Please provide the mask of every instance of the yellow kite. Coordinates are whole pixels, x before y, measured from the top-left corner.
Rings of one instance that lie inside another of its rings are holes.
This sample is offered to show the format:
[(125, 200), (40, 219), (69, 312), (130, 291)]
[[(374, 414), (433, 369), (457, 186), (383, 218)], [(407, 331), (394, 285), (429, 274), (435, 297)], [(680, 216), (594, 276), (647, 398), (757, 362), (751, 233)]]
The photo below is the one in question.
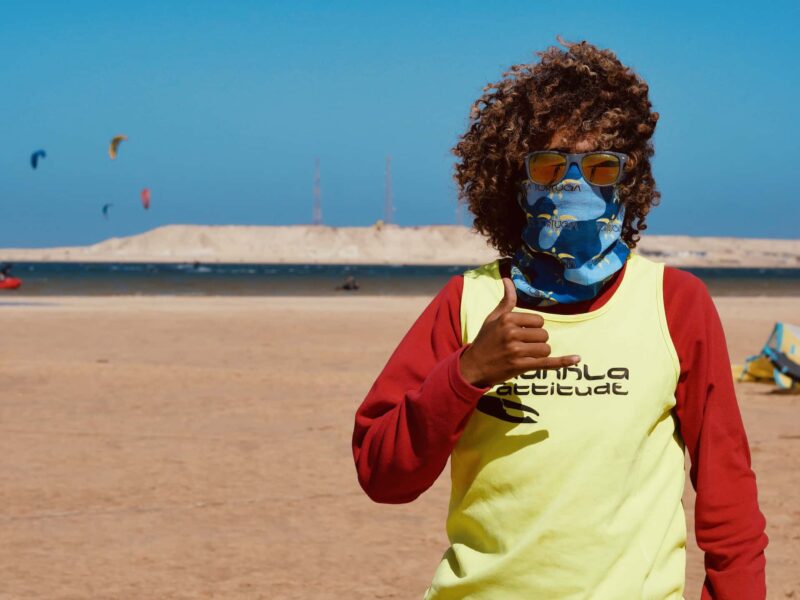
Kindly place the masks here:
[(118, 148), (121, 142), (129, 138), (125, 135), (117, 135), (112, 138), (110, 143), (108, 152), (111, 159), (114, 160), (117, 155)]

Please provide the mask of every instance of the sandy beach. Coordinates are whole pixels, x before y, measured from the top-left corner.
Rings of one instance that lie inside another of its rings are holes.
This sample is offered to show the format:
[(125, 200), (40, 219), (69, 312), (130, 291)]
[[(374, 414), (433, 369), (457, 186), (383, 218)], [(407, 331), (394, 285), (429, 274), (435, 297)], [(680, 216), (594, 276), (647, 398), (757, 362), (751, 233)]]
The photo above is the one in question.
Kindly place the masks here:
[[(0, 379), (3, 391), (0, 406), (0, 476), (3, 480), (0, 525), (0, 599), (157, 598), (161, 599), (420, 598), (447, 544), (444, 526), (449, 490), (449, 469), (414, 503), (396, 506), (372, 504), (357, 484), (350, 446), (354, 412), (399, 340), (430, 299), (426, 298), (370, 298), (355, 296), (327, 298), (195, 298), (143, 297), (27, 299), (23, 296), (0, 297)], [(800, 397), (775, 394), (771, 385), (747, 383), (736, 387), (752, 450), (762, 509), (768, 519), (768, 597), (789, 598), (800, 595), (800, 511), (796, 505), (800, 479)], [(800, 298), (717, 298), (734, 363), (760, 348), (776, 320), (798, 320)], [(686, 599), (698, 598), (703, 573), (702, 556), (690, 539)], [(692, 492), (684, 496), (691, 528)]]

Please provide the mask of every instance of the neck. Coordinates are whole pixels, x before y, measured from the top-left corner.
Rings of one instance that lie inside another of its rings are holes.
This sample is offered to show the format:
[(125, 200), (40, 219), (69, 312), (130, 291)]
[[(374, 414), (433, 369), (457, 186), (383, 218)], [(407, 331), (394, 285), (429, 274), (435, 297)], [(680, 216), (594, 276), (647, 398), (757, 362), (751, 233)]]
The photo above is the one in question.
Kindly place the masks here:
[[(613, 295), (620, 285), (624, 276), (627, 264), (627, 259), (618, 271), (614, 273), (593, 298), (571, 303), (561, 303), (545, 306), (538, 306), (529, 301), (526, 297), (520, 294), (517, 295), (517, 307), (534, 310), (540, 312), (558, 314), (578, 314), (593, 311), (604, 305)], [(512, 258), (505, 258), (500, 261), (499, 269), (502, 277), (511, 277)]]

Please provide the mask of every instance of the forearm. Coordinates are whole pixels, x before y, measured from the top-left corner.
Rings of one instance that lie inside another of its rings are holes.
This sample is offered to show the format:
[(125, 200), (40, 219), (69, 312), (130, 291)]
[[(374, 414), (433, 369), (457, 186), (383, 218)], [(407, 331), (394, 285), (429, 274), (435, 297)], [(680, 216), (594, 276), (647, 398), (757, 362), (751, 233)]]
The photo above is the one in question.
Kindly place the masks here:
[(764, 550), (767, 544), (764, 517), (758, 506), (756, 479), (750, 463), (750, 453), (733, 391), (725, 386), (713, 395), (705, 411), (704, 420), (707, 424), (695, 445), (691, 478), (697, 492), (695, 507), (695, 528), (698, 545), (705, 552), (706, 580), (704, 586), (704, 597), (717, 600), (734, 599), (762, 599), (766, 597)]
[(698, 436), (692, 440), (692, 461), (691, 480), (697, 492), (695, 507), (695, 528), (698, 545), (705, 552), (706, 580), (704, 586), (704, 597), (717, 600), (736, 599), (762, 599), (766, 597), (764, 550), (766, 546), (765, 519), (758, 506), (756, 478), (752, 469), (748, 443), (736, 400), (726, 355), (726, 362), (710, 369), (712, 383), (707, 393), (702, 426)]
[(367, 494), (376, 502), (395, 503), (410, 502), (431, 486), (444, 468), (466, 422), (484, 390), (470, 386), (459, 374), (459, 358), (466, 346), (449, 355), (435, 366), (420, 387), (403, 393), (401, 399), (382, 396), (382, 385), (375, 385), (365, 400), (378, 413), (384, 406), (385, 412), (373, 415), (368, 411), (357, 416), (356, 433), (359, 442), (353, 450), (360, 484)]
[(354, 460), (360, 485), (374, 501), (388, 503), (410, 502), (431, 486), (443, 469), (452, 450), (478, 400), (488, 388), (478, 388), (465, 381), (460, 370), (460, 355), (468, 346), (462, 344), (460, 317), (460, 301), (463, 279), (456, 275), (436, 296), (406, 334), (375, 381), (356, 413), (352, 444)]

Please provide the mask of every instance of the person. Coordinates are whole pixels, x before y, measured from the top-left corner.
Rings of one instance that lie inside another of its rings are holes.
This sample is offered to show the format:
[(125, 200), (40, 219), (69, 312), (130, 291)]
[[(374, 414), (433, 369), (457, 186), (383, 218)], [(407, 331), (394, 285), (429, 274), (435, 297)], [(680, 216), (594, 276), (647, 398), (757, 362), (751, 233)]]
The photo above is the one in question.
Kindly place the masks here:
[(359, 289), (359, 285), (356, 280), (355, 276), (351, 275), (348, 275), (343, 283), (335, 288), (338, 292), (339, 290), (348, 291), (353, 291)]
[(691, 483), (696, 491), (695, 536), (705, 555), (704, 599), (765, 599), (765, 519), (759, 508), (748, 444), (734, 390), (723, 328), (706, 286), (690, 273), (647, 258), (635, 250), (650, 210), (661, 201), (651, 169), (652, 138), (659, 115), (652, 110), (647, 83), (612, 52), (586, 42), (570, 43), (558, 38), (560, 44), (537, 53), (541, 60), (513, 66), (472, 105), (469, 127), (453, 149), (459, 196), (474, 214), (474, 227), (499, 252), (499, 259), (450, 278), (405, 334), (356, 411), (351, 445), (358, 481), (373, 502), (410, 503), (432, 485), (450, 459), (451, 493), (446, 526), (449, 543), (424, 594), (424, 599), (663, 599), (682, 598), (685, 585), (684, 451), (689, 453)]
[(8, 263), (3, 263), (0, 267), (0, 281), (3, 281), (12, 276), (10, 272), (14, 264)]

